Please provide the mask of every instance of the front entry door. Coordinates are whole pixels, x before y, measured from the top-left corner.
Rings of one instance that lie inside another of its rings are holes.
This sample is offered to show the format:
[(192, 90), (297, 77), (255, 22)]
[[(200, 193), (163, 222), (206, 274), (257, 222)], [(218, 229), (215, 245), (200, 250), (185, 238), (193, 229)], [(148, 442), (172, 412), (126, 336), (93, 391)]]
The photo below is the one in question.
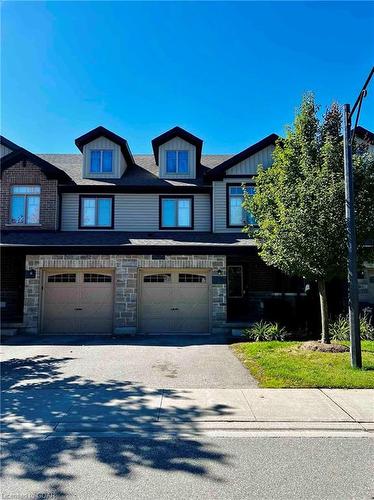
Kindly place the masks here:
[(248, 317), (248, 304), (244, 293), (243, 270), (243, 265), (227, 265), (227, 289), (228, 311), (228, 320), (242, 320)]

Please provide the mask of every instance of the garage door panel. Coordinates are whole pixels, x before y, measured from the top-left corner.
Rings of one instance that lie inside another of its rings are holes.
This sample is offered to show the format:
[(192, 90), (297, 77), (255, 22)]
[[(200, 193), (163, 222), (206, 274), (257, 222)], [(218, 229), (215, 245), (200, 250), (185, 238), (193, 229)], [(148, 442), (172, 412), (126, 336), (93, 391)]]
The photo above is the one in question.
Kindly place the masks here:
[(82, 306), (79, 316), (82, 320), (86, 320), (92, 317), (94, 319), (98, 321), (102, 320), (111, 319), (113, 311), (111, 304), (95, 304), (88, 306)]
[(81, 327), (81, 333), (90, 333), (92, 334), (109, 333), (112, 331), (112, 318), (106, 319), (100, 318), (100, 322), (95, 318), (89, 317), (91, 318), (84, 318), (84, 328)]
[(191, 317), (196, 318), (204, 318), (208, 316), (209, 309), (208, 304), (204, 303), (178, 303), (178, 316), (184, 319), (190, 319)]
[(60, 320), (59, 321), (69, 318), (72, 318), (76, 316), (76, 312), (75, 310), (76, 306), (73, 304), (68, 306), (64, 304), (49, 303), (44, 306), (44, 316), (52, 321)]
[(170, 303), (172, 293), (171, 288), (169, 284), (162, 287), (158, 286), (149, 286), (149, 284), (145, 284), (143, 288), (142, 297), (143, 301), (148, 304), (158, 304), (169, 305)]
[(63, 317), (61, 318), (54, 318), (45, 325), (44, 331), (51, 333), (62, 333), (66, 334), (73, 333), (79, 333), (79, 327), (78, 322), (73, 318), (69, 318)]
[[(192, 333), (205, 333), (209, 331), (209, 287), (206, 273), (192, 274), (178, 271), (167, 272), (170, 279), (161, 283), (149, 282), (156, 278), (147, 273), (148, 283), (141, 274), (141, 287), (142, 285), (140, 308), (140, 330), (145, 333), (171, 333), (175, 334)], [(195, 280), (195, 282), (187, 281), (188, 280)]]
[(141, 331), (144, 333), (149, 333), (162, 334), (167, 333), (172, 331), (172, 324), (167, 318), (163, 317), (153, 318), (146, 316), (141, 323)]
[(79, 299), (79, 291), (76, 285), (70, 285), (63, 284), (56, 286), (47, 286), (48, 292), (45, 296), (45, 303), (57, 303), (72, 304), (76, 304)]
[(177, 332), (182, 333), (204, 333), (208, 332), (209, 327), (209, 323), (208, 318), (189, 318), (188, 320), (181, 318), (176, 320), (176, 328)]
[(159, 305), (155, 304), (147, 304), (147, 307), (142, 307), (143, 313), (143, 317), (150, 318), (163, 318), (167, 319), (171, 312), (171, 310), (170, 306), (160, 307)]
[(142, 313), (142, 317), (147, 319), (158, 318), (163, 318), (167, 319), (170, 312), (171, 304), (170, 306), (172, 295), (172, 290), (168, 284), (165, 288), (151, 286), (149, 289), (148, 286), (143, 289), (141, 305)]
[(98, 286), (96, 287), (92, 287), (88, 288), (86, 287), (82, 287), (82, 292), (80, 298), (80, 304), (87, 304), (108, 303), (108, 296), (110, 297), (112, 293), (112, 287), (102, 287)]
[(46, 273), (43, 307), (43, 331), (50, 333), (112, 333), (113, 309), (113, 280), (111, 275), (94, 273), (77, 270), (73, 272), (68, 271), (60, 274)]
[(178, 292), (178, 302), (183, 303), (193, 303), (202, 301), (207, 304), (208, 288), (204, 286), (200, 288), (190, 287), (185, 288), (182, 284), (177, 288)]

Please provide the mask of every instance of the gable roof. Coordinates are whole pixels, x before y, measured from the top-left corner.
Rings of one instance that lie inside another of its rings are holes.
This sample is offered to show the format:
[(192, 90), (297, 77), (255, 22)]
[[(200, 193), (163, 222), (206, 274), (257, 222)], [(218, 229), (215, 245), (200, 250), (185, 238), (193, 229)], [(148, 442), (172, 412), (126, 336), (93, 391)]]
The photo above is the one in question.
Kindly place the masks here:
[(201, 157), (203, 141), (197, 137), (178, 126), (176, 126), (157, 137), (152, 140), (152, 146), (157, 166), (159, 163), (159, 146), (163, 144), (176, 137), (179, 137), (192, 144), (196, 147), (196, 162), (197, 166), (201, 161)]
[(374, 144), (374, 133), (368, 130), (361, 126), (357, 126), (355, 129), (355, 135), (361, 139), (371, 144)]
[(94, 129), (79, 137), (75, 140), (75, 144), (82, 153), (83, 151), (83, 147), (87, 144), (100, 137), (105, 137), (115, 143), (119, 145), (122, 153), (125, 159), (127, 164), (130, 165), (134, 163), (133, 157), (127, 142), (125, 139), (110, 131), (103, 126), (99, 126)]
[(54, 165), (34, 154), (24, 149), (19, 147), (19, 149), (12, 152), (2, 158), (0, 170), (1, 174), (7, 169), (22, 160), (27, 160), (38, 166), (41, 170), (46, 176), (48, 178), (58, 179), (59, 181), (67, 183), (71, 183), (71, 178), (62, 170)]
[(231, 157), (213, 169), (206, 173), (206, 177), (210, 180), (219, 179), (223, 177), (225, 172), (230, 168), (272, 144), (274, 146), (279, 137), (278, 135), (273, 133), (268, 136), (260, 141), (249, 147), (237, 154)]
[(12, 150), (12, 152), (22, 150), (21, 146), (18, 145), (14, 143), (8, 139), (1, 135), (0, 136), (0, 144), (1, 144), (8, 148)]

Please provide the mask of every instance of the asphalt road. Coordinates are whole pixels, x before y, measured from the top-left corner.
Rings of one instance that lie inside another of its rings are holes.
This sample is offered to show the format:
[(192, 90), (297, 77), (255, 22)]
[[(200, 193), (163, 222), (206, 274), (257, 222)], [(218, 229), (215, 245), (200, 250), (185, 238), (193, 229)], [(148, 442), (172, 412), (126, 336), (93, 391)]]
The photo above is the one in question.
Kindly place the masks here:
[(81, 499), (124, 499), (128, 500), (147, 499), (272, 499), (316, 499), (321, 500), (372, 499), (374, 492), (373, 470), (374, 440), (369, 438), (209, 438), (200, 439), (184, 437), (162, 439), (143, 436), (124, 438), (67, 437), (61, 438), (19, 439), (16, 434), (4, 443), (3, 474), (2, 487), (3, 499), (50, 498), (62, 496)]

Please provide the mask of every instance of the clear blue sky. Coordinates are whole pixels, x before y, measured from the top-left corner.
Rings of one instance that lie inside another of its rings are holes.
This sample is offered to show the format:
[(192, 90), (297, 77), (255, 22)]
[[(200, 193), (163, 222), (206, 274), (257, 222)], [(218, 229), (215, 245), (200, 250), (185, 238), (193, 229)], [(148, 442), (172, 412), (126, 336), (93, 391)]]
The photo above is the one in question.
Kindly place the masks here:
[[(151, 139), (177, 124), (204, 139), (204, 153), (235, 153), (273, 132), (282, 133), (285, 124), (290, 123), (303, 92), (313, 90), (323, 109), (333, 100), (353, 102), (373, 63), (374, 45), (374, 2), (288, 2), (259, 3), (253, 2), (2, 2), (2, 91), (2, 134), (34, 152), (77, 152), (74, 143), (76, 137), (99, 125), (103, 125), (127, 139), (134, 154), (151, 152)], [(374, 130), (374, 80), (362, 113), (361, 125)]]

